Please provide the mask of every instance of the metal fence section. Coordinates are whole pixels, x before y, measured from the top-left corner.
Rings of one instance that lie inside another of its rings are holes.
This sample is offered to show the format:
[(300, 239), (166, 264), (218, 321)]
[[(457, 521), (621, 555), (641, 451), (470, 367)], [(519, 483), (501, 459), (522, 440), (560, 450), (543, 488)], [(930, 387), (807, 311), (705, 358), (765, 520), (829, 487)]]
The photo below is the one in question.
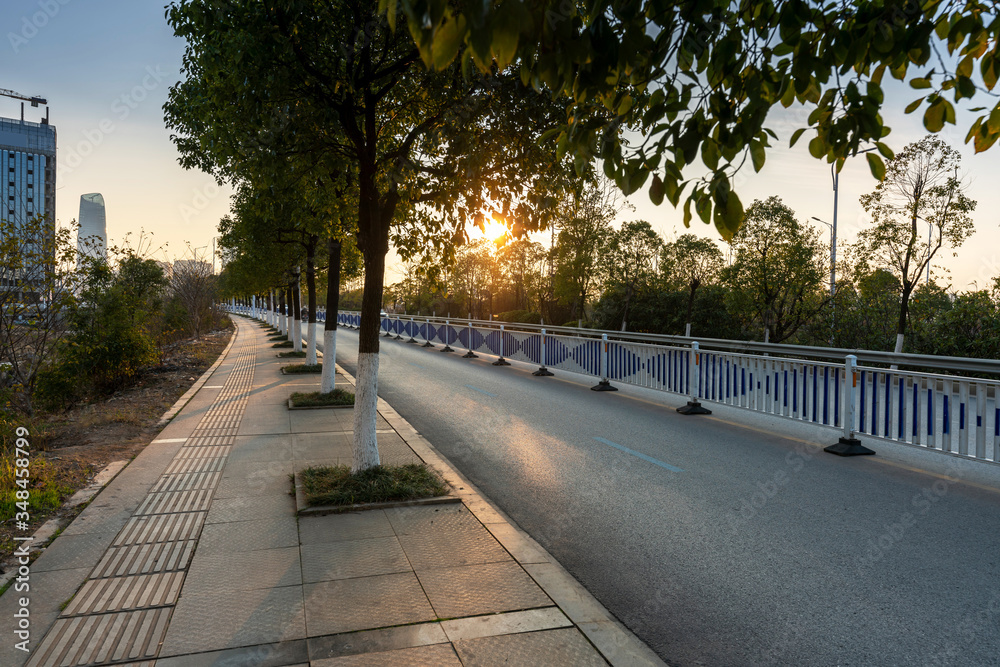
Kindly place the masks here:
[[(383, 333), (411, 342), (446, 346), (539, 365), (543, 369), (555, 369), (596, 376), (607, 389), (610, 382), (624, 383), (686, 396), (692, 401), (716, 403), (842, 430), (845, 441), (859, 434), (986, 461), (1000, 462), (1000, 381), (858, 364), (859, 356), (879, 364), (884, 359), (927, 366), (942, 365), (995, 373), (1000, 361), (970, 359), (956, 364), (949, 358), (838, 350), (824, 348), (826, 360), (812, 348), (796, 357), (802, 346), (758, 344), (658, 336), (640, 342), (637, 334), (556, 328), (554, 333), (542, 327), (494, 322), (388, 315), (380, 319)], [(358, 328), (361, 316), (350, 311), (338, 313), (338, 324)], [(762, 347), (766, 353), (750, 353)]]

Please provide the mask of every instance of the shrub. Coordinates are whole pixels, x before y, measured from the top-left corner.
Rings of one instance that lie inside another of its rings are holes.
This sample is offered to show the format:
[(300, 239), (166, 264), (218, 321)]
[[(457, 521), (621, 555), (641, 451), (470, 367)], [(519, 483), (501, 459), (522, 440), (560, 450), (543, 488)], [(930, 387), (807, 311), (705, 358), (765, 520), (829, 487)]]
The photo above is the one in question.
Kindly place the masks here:
[(540, 313), (524, 310), (514, 310), (500, 313), (498, 319), (505, 322), (533, 324), (541, 324), (541, 317)]

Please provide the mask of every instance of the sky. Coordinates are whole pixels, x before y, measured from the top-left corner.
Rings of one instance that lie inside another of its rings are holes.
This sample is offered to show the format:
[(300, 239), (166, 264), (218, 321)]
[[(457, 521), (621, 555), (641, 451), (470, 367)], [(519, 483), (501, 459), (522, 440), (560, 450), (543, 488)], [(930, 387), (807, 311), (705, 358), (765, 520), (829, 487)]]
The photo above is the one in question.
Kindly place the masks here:
[[(80, 195), (98, 191), (105, 196), (109, 239), (113, 243), (144, 232), (158, 259), (177, 259), (210, 253), (219, 219), (228, 213), (231, 189), (218, 186), (206, 173), (182, 169), (163, 122), (162, 108), (170, 86), (179, 80), (184, 44), (165, 23), (163, 0), (7, 0), (0, 4), (0, 24), (4, 32), (0, 47), (0, 88), (48, 98), (50, 118), (58, 133), (57, 218), (63, 225), (77, 218)], [(959, 114), (959, 126), (949, 126), (939, 135), (963, 153), (962, 173), (971, 198), (979, 202), (973, 217), (977, 231), (952, 258), (949, 252), (935, 259), (951, 273), (935, 272), (939, 282), (959, 290), (987, 286), (1000, 270), (1000, 146), (977, 156), (963, 141), (972, 116)], [(794, 149), (786, 148), (790, 134), (805, 123), (805, 112), (795, 109), (773, 111), (769, 125), (780, 136), (759, 175), (747, 167), (734, 184), (744, 205), (776, 194), (804, 221), (814, 216), (832, 222), (833, 192), (829, 165), (808, 155), (808, 131)], [(838, 219), (838, 255), (867, 221), (858, 198), (876, 187), (864, 157), (850, 159), (841, 174)], [(918, 116), (904, 116), (903, 109), (917, 93), (896, 85), (888, 88), (883, 116), (893, 131), (885, 141), (896, 150), (925, 136)], [(623, 210), (618, 221), (646, 219), (669, 240), (685, 232), (682, 212), (667, 205), (654, 206), (643, 191), (629, 198), (636, 211)], [(0, 96), (0, 116), (19, 118), (20, 102)], [(714, 228), (695, 220), (689, 232), (720, 240)], [(389, 257), (387, 283), (398, 280), (399, 261)], [(45, 112), (26, 105), (25, 119), (38, 122)], [(828, 237), (829, 229), (811, 220)], [(537, 239), (547, 244), (548, 233)]]

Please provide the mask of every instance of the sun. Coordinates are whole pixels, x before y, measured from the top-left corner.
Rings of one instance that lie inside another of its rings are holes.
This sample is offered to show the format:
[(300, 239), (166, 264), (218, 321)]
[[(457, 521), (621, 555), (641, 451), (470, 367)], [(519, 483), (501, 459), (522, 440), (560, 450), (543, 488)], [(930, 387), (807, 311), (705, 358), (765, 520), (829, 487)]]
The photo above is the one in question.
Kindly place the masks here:
[[(505, 225), (491, 216), (487, 216), (484, 222), (484, 226), (482, 232), (482, 237), (490, 240), (498, 244), (508, 236), (509, 231)], [(475, 231), (478, 232), (477, 228)]]

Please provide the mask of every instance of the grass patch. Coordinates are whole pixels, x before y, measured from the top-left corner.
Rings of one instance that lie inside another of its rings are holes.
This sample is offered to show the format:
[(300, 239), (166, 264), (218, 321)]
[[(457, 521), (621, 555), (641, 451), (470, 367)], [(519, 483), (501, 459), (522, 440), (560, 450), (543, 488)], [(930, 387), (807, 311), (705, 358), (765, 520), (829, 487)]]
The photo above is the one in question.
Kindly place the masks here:
[(305, 358), (308, 354), (304, 351), (293, 351), (283, 352), (279, 353), (278, 356), (284, 358)]
[(15, 483), (16, 475), (15, 458), (12, 453), (0, 456), (0, 521), (5, 522), (12, 520), (21, 509), (16, 506), (19, 501), (17, 497), (18, 491), (28, 490), (28, 513), (34, 514), (59, 508), (64, 497), (71, 495), (74, 490), (46, 458), (32, 456), (29, 468), (28, 489), (23, 489)]
[(327, 467), (310, 467), (303, 471), (301, 477), (307, 502), (311, 505), (345, 505), (412, 500), (447, 495), (447, 488), (438, 477), (423, 464), (409, 464), (400, 466), (377, 466), (353, 475), (347, 465)]
[(280, 333), (273, 333), (275, 334), (270, 334), (268, 340), (274, 341), (277, 340), (288, 340), (288, 336)]
[[(294, 347), (294, 342), (287, 339), (281, 342), (275, 343), (271, 346), (274, 348), (289, 348)], [(302, 344), (305, 345), (305, 343)]]
[(354, 404), (355, 394), (342, 389), (337, 388), (328, 393), (312, 392), (296, 392), (291, 395), (291, 400), (294, 407), (349, 406)]
[(322, 369), (322, 363), (318, 363), (316, 364), (297, 364), (282, 366), (283, 372), (287, 374), (312, 374), (321, 373)]

